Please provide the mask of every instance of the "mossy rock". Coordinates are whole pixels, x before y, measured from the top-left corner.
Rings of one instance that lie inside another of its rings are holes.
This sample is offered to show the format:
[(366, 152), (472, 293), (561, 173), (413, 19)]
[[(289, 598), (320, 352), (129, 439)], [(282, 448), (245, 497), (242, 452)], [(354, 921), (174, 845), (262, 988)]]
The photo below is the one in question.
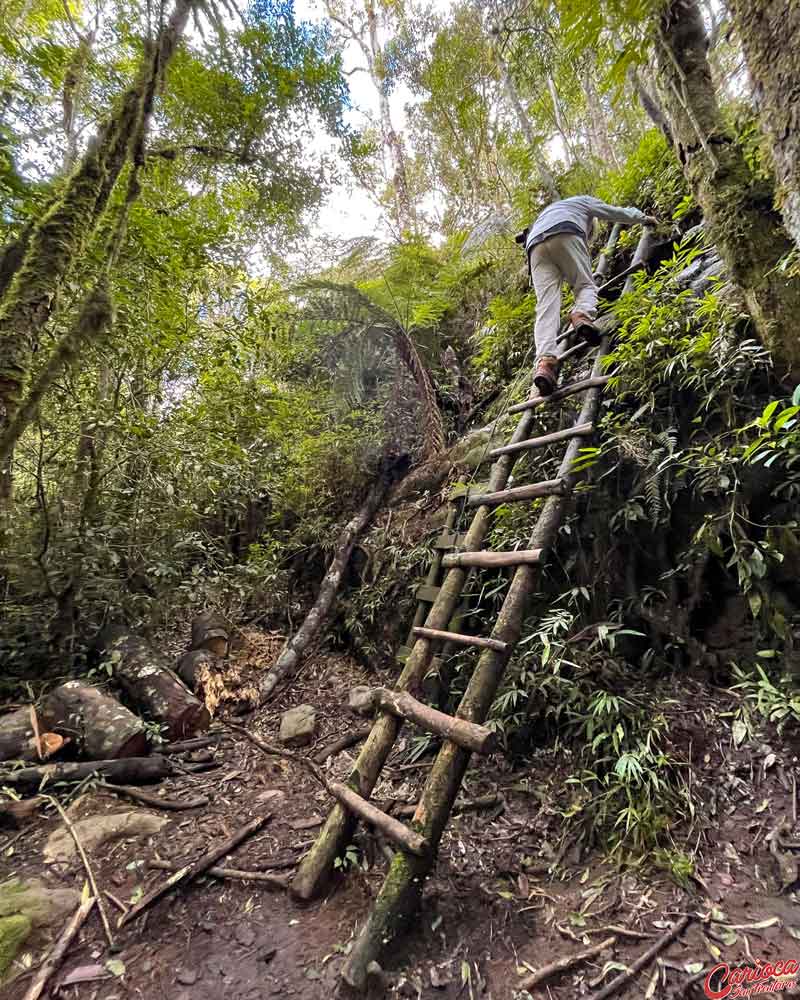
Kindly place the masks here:
[(16, 976), (8, 972), (22, 945), (26, 944), (29, 949), (34, 950), (47, 947), (59, 933), (80, 902), (80, 893), (73, 889), (50, 888), (38, 879), (23, 880), (15, 878), (0, 884), (0, 983), (4, 984)]
[(0, 983), (19, 952), (22, 945), (27, 939), (31, 932), (33, 924), (30, 918), (22, 913), (0, 918)]

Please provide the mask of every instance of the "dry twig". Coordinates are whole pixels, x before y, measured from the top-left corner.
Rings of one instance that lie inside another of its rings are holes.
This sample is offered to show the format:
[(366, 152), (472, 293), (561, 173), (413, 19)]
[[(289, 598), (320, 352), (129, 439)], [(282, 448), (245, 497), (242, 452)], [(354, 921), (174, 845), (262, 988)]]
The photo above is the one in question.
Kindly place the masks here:
[[(260, 882), (281, 889), (287, 888), (289, 883), (289, 876), (272, 875), (264, 872), (243, 870), (224, 867), (213, 866), (202, 873), (218, 878), (225, 878)], [(175, 862), (158, 859), (153, 859), (148, 862), (149, 868), (170, 871), (179, 871), (182, 866)]]
[(617, 937), (612, 936), (593, 946), (575, 954), (563, 957), (541, 968), (518, 984), (517, 990), (529, 990), (558, 974), (568, 970), (584, 961), (594, 957), (616, 944)]
[(629, 966), (627, 970), (616, 977), (604, 987), (591, 996), (590, 1000), (605, 1000), (625, 987), (630, 980), (653, 961), (657, 955), (685, 930), (692, 918), (691, 915), (684, 915), (667, 931), (660, 937), (637, 959)]
[(59, 938), (28, 989), (23, 1000), (37, 1000), (42, 994), (49, 978), (57, 969), (64, 957), (72, 941), (85, 921), (96, 901), (95, 897), (90, 897), (89, 899), (81, 903)]
[(95, 898), (110, 950), (114, 951), (116, 947), (106, 909), (102, 901), (93, 870), (73, 824), (59, 802), (53, 796), (47, 796), (48, 800), (54, 805), (71, 835), (86, 872), (88, 880)]
[(163, 883), (144, 895), (118, 922), (118, 927), (122, 927), (137, 917), (152, 904), (180, 883), (202, 874), (212, 867), (216, 861), (230, 852), (244, 840), (258, 830), (272, 817), (270, 813), (252, 820), (226, 840), (212, 848), (195, 861), (181, 867)]

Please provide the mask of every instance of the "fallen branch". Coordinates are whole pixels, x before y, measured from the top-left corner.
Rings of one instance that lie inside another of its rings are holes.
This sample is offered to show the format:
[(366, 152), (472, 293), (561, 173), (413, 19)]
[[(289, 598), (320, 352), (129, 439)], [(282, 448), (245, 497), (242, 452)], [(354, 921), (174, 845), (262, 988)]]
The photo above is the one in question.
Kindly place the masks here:
[(684, 915), (649, 948), (625, 970), (599, 991), (591, 996), (588, 1000), (604, 1000), (618, 992), (635, 976), (643, 969), (647, 967), (656, 957), (663, 950), (684, 931), (692, 919), (691, 915)]
[(39, 970), (25, 995), (23, 1000), (37, 1000), (42, 994), (49, 979), (58, 968), (73, 940), (88, 916), (96, 901), (93, 897), (80, 904), (78, 908), (56, 943), (51, 952)]
[(404, 457), (384, 460), (362, 506), (347, 523), (336, 541), (333, 557), (320, 586), (316, 601), (296, 633), (289, 641), (267, 673), (259, 687), (259, 703), (263, 704), (272, 694), (279, 682), (300, 663), (302, 657), (331, 611), (337, 596), (355, 544), (371, 523), (375, 515), (384, 502), (391, 487), (407, 472), (408, 458)]
[[(455, 803), (453, 807), (453, 814), (490, 808), (503, 802), (502, 796), (495, 794), (491, 794), (477, 799)], [(413, 816), (418, 806), (417, 802), (400, 804), (392, 810), (392, 814), (396, 816)]]
[(114, 792), (128, 797), (154, 807), (169, 811), (179, 811), (198, 808), (209, 804), (209, 799), (204, 796), (193, 799), (182, 800), (162, 798), (157, 795), (148, 793), (134, 787), (111, 784), (105, 784), (106, 788)]
[[(224, 867), (212, 866), (203, 873), (214, 877), (254, 881), (271, 885), (276, 888), (287, 889), (290, 880), (289, 876), (272, 875), (264, 872), (243, 870)], [(179, 871), (181, 867), (178, 863), (153, 858), (147, 865), (152, 869), (171, 871)], [(296, 860), (293, 865), (297, 864)]]
[(181, 867), (177, 872), (163, 883), (144, 895), (141, 900), (119, 919), (117, 926), (120, 928), (129, 923), (152, 904), (179, 884), (192, 879), (210, 869), (217, 860), (229, 853), (247, 838), (261, 828), (272, 817), (269, 813), (252, 820), (238, 831), (221, 843), (213, 847), (194, 862)]
[(55, 807), (73, 840), (86, 872), (88, 880), (95, 898), (109, 947), (112, 953), (115, 949), (115, 944), (107, 912), (101, 898), (93, 870), (73, 824), (58, 800), (51, 796), (46, 796), (51, 804)]
[(146, 757), (99, 761), (62, 763), (23, 768), (15, 771), (7, 771), (0, 773), (0, 784), (28, 787), (40, 787), (44, 783), (80, 783), (94, 774), (122, 784), (133, 783), (142, 784), (160, 781), (172, 774), (173, 768), (169, 761), (160, 754)]
[(541, 968), (518, 984), (517, 990), (530, 990), (546, 980), (598, 955), (615, 944), (617, 939), (614, 935), (597, 944), (584, 950), (557, 960)]
[(166, 755), (173, 755), (204, 748), (211, 746), (218, 746), (222, 741), (224, 733), (213, 733), (206, 736), (200, 737), (169, 743), (159, 748), (159, 753)]
[(369, 725), (349, 733), (328, 744), (318, 751), (312, 758), (315, 763), (320, 764), (324, 763), (328, 758), (366, 739), (373, 727)]

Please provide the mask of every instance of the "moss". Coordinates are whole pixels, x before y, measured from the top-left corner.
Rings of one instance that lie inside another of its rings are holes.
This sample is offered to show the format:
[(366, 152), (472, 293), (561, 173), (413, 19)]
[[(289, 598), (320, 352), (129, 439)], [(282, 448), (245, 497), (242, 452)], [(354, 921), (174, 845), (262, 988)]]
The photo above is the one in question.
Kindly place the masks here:
[(31, 918), (21, 913), (0, 918), (0, 981), (11, 965), (19, 951), (21, 946), (28, 937), (32, 928)]

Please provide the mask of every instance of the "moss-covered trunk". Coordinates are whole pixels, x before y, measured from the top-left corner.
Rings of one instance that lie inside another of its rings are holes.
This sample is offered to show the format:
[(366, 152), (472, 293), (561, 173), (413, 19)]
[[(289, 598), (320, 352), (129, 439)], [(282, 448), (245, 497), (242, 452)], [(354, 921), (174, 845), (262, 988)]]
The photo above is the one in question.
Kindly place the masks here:
[(800, 342), (795, 331), (800, 312), (800, 282), (790, 280), (775, 266), (792, 246), (773, 203), (773, 191), (753, 178), (740, 145), (723, 123), (707, 57), (707, 36), (697, 0), (670, 0), (654, 18), (653, 25), (661, 102), (686, 179), (703, 211), (708, 232), (735, 282), (741, 287), (758, 335), (773, 352), (778, 376), (795, 382), (800, 380)]
[(730, 4), (752, 82), (758, 108), (761, 128), (770, 145), (778, 187), (778, 201), (786, 227), (796, 245), (800, 249), (800, 5), (794, 0), (733, 0)]
[[(160, 34), (157, 45), (146, 46), (140, 70), (135, 81), (124, 94), (118, 110), (101, 129), (66, 184), (64, 190), (36, 225), (0, 304), (0, 438), (4, 437), (17, 416), (22, 400), (22, 392), (43, 327), (58, 310), (58, 294), (96, 229), (120, 174), (131, 157), (138, 162), (142, 159), (144, 138), (154, 96), (187, 23), (189, 15), (199, 0), (177, 0), (171, 18)], [(9, 457), (0, 466), (3, 498), (10, 494)]]

